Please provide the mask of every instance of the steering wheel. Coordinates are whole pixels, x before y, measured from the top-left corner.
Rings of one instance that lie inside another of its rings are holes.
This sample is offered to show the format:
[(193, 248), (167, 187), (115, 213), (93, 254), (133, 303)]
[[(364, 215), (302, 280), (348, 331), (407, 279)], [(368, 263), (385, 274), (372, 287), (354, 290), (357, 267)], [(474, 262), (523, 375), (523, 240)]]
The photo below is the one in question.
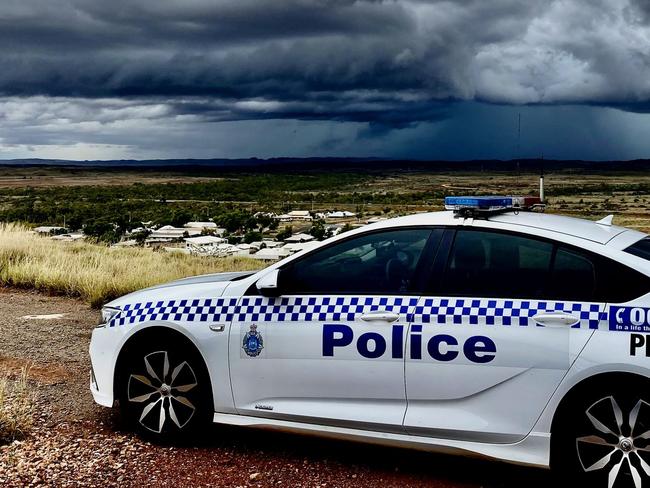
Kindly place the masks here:
[(410, 266), (413, 261), (413, 256), (409, 251), (399, 250), (395, 252), (394, 257), (393, 257), (387, 261), (385, 269), (385, 281), (389, 289), (403, 291), (408, 287), (408, 278)]

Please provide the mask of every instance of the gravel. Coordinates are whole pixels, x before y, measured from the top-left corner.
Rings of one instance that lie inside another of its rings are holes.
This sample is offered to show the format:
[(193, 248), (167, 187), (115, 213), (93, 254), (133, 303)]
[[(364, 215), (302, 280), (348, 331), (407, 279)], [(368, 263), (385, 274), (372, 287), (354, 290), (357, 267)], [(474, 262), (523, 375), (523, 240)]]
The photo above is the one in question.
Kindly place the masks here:
[[(499, 463), (412, 451), (241, 428), (214, 426), (189, 446), (155, 445), (123, 429), (117, 412), (94, 405), (88, 389), (88, 342), (98, 314), (79, 300), (0, 288), (0, 372), (18, 373), (23, 366), (31, 367), (29, 378), (37, 398), (35, 428), (28, 438), (0, 447), (0, 486), (109, 486), (196, 487), (203, 486), (244, 487), (414, 487), (457, 488), (543, 486), (551, 484), (550, 474), (542, 470), (515, 467)], [(53, 317), (24, 318), (29, 315), (48, 315)]]

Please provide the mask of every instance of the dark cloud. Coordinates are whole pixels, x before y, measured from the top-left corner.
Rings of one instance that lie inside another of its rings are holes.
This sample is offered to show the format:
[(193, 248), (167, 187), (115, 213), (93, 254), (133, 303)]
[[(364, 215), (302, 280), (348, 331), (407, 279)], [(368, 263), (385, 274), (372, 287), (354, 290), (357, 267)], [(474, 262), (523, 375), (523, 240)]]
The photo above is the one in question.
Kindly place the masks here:
[[(216, 119), (261, 118), (275, 117), (364, 121), (386, 124), (428, 120), (439, 100), (480, 100), (495, 103), (596, 103), (632, 107), (650, 100), (650, 49), (647, 2), (640, 0), (541, 0), (533, 3), (516, 0), (397, 1), (331, 0), (286, 0), (279, 2), (254, 0), (114, 0), (106, 3), (93, 0), (5, 0), (0, 9), (0, 92), (6, 96), (41, 95), (75, 97), (169, 98), (176, 109), (197, 107), (188, 98), (213, 98), (219, 109)], [(257, 102), (260, 107), (275, 105), (274, 111), (251, 109)], [(238, 109), (239, 102), (248, 102), (249, 110)], [(394, 110), (398, 115), (382, 114)]]
[[(304, 148), (354, 147), (361, 140), (368, 148), (391, 152), (377, 143), (392, 131), (395, 142), (417, 132), (418, 124), (448, 122), (465, 102), (480, 101), (491, 107), (516, 107), (581, 106), (589, 114), (593, 107), (611, 107), (630, 114), (648, 112), (650, 104), (650, 5), (647, 0), (340, 0), (98, 0), (3, 0), (0, 4), (0, 139), (1, 144), (70, 144), (72, 132), (89, 143), (139, 145), (153, 144), (163, 129), (176, 130), (193, 142), (193, 133), (208, 133), (217, 123), (233, 127), (239, 120), (261, 125), (270, 120), (285, 120), (287, 132), (306, 138)], [(345, 126), (345, 133), (329, 133), (320, 120)], [(153, 135), (132, 141), (137, 124)], [(290, 124), (301, 120), (309, 129), (302, 132)]]

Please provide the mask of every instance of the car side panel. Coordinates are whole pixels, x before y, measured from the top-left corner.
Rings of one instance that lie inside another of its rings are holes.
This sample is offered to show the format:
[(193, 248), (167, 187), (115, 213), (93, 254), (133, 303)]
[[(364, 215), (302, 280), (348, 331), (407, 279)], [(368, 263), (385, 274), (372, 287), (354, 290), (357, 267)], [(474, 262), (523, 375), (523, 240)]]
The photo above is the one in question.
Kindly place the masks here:
[[(235, 405), (239, 414), (324, 424), (403, 432), (402, 422), (406, 408), (403, 352), (408, 316), (419, 297), (401, 296), (317, 296), (286, 296), (275, 298), (248, 296), (242, 298), (233, 321), (230, 334), (230, 360), (231, 380)], [(366, 321), (359, 318), (365, 314), (380, 310), (392, 311), (400, 317), (394, 323)], [(263, 348), (255, 355), (242, 348), (246, 337), (253, 329), (263, 338)], [(370, 348), (363, 356), (358, 342), (363, 334), (371, 334), (385, 345), (379, 351), (375, 339), (362, 343)], [(395, 338), (394, 326), (401, 333)]]
[[(408, 407), (405, 423), (408, 433), (483, 442), (517, 442), (528, 434), (548, 401), (582, 348), (597, 326), (604, 305), (522, 300), (488, 300), (445, 298), (441, 299), (423, 298), (417, 308), (412, 327), (422, 324), (422, 359), (414, 360), (407, 356), (406, 373)], [(579, 317), (581, 309), (583, 319), (574, 330), (568, 326), (560, 328), (541, 327), (535, 324), (531, 317), (540, 311), (573, 310)], [(448, 341), (435, 349), (443, 357), (450, 352), (457, 356), (452, 360), (435, 360), (426, 349), (433, 337), (446, 337), (454, 342), (450, 346)], [(493, 352), (482, 352), (472, 359), (463, 351), (472, 338), (481, 338), (480, 345), (489, 343), (494, 345)]]

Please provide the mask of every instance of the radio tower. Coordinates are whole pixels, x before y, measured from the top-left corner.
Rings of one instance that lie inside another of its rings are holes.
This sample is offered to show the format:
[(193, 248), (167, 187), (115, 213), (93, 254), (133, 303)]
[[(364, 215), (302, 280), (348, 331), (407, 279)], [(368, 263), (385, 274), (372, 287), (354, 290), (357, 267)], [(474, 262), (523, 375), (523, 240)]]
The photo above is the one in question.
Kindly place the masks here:
[(519, 184), (520, 178), (520, 149), (521, 127), (521, 113), (519, 113), (518, 116), (518, 133), (517, 137), (516, 164), (516, 176), (517, 184)]

